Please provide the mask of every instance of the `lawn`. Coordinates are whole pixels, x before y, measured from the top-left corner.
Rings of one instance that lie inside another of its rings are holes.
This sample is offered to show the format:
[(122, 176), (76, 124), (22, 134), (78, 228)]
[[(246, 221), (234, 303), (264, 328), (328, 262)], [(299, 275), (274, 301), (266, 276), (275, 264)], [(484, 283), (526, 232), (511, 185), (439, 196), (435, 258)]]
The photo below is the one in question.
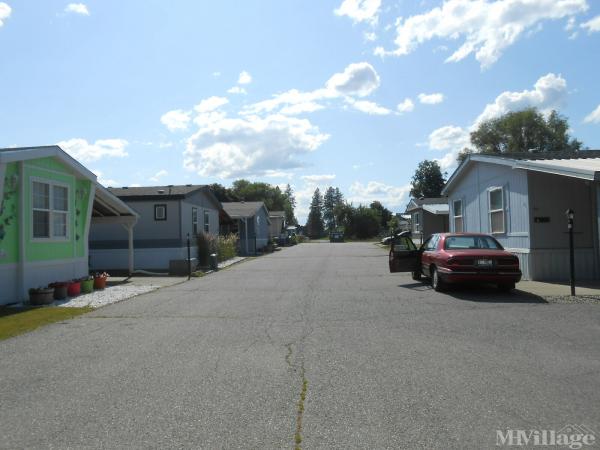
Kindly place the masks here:
[(70, 319), (79, 315), (92, 311), (94, 308), (84, 307), (79, 308), (43, 307), (24, 307), (20, 308), (6, 307), (0, 307), (0, 340), (6, 339), (21, 334), (28, 332), (45, 325), (52, 323)]

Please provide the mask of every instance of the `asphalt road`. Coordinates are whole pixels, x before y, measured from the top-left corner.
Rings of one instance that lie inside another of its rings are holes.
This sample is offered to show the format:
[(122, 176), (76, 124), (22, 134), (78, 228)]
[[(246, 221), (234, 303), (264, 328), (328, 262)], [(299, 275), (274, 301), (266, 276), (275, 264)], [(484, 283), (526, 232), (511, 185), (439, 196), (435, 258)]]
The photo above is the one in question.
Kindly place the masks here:
[(600, 306), (585, 304), (546, 304), (533, 296), (497, 294), (494, 290), (458, 289), (442, 295), (404, 275), (388, 274), (386, 252), (371, 244), (324, 244), (305, 244), (242, 263), (221, 272), (106, 307), (74, 320), (57, 324), (0, 343), (0, 448), (293, 448), (298, 436), (303, 449), (324, 448), (495, 448), (497, 429), (559, 429), (568, 424), (585, 425), (600, 434)]

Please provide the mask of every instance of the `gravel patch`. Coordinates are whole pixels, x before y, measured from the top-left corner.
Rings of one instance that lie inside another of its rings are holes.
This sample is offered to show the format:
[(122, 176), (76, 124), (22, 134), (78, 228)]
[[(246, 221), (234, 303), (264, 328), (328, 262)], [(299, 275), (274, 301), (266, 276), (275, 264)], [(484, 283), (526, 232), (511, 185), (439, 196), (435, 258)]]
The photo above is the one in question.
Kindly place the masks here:
[(551, 303), (572, 304), (572, 303), (579, 304), (600, 304), (600, 296), (582, 295), (573, 296), (567, 295), (561, 296), (547, 296), (543, 297), (547, 302)]
[(161, 286), (153, 285), (120, 285), (105, 288), (104, 290), (98, 290), (88, 294), (83, 294), (79, 296), (59, 301), (54, 301), (52, 306), (71, 307), (83, 307), (87, 306), (95, 308), (114, 303), (148, 292), (158, 289)]

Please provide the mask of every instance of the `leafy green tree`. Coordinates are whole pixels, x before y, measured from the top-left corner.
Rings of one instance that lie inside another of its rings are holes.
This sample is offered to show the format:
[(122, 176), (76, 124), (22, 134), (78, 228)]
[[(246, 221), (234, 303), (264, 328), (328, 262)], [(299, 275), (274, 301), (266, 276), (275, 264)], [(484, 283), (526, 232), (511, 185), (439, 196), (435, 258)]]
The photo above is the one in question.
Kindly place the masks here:
[(388, 223), (391, 219), (393, 215), (391, 211), (384, 207), (381, 202), (377, 201), (373, 201), (369, 207), (377, 211), (381, 219), (380, 225), (381, 229), (388, 230)]
[(314, 192), (310, 207), (309, 213), (306, 225), (306, 233), (311, 238), (318, 238), (323, 236), (324, 232), (323, 209), (323, 198), (318, 187)]
[(214, 183), (210, 185), (209, 184), (209, 188), (216, 197), (220, 202), (230, 202), (239, 201), (239, 199), (235, 196), (231, 190), (218, 183)]
[(497, 118), (481, 122), (475, 131), (471, 132), (470, 137), (471, 143), (475, 148), (476, 152), (486, 154), (524, 152), (552, 152), (556, 151), (567, 152), (578, 152), (582, 147), (582, 143), (576, 139), (569, 136), (569, 126), (566, 118), (555, 111), (551, 112), (547, 118), (535, 108), (529, 108), (519, 111), (509, 112)]
[(240, 200), (249, 201), (263, 201), (268, 210), (273, 211), (285, 211), (285, 207), (287, 203), (287, 199), (278, 186), (273, 186), (267, 183), (261, 182), (251, 182), (247, 180), (242, 179), (234, 181), (232, 185), (231, 194)]
[(426, 197), (439, 197), (446, 181), (442, 174), (441, 169), (437, 161), (423, 160), (425, 161), (420, 162), (412, 178), (410, 195), (415, 198)]
[(358, 207), (353, 209), (349, 228), (350, 230), (350, 235), (354, 236), (359, 239), (367, 239), (376, 236), (380, 230), (381, 217), (378, 211), (374, 209), (359, 205)]

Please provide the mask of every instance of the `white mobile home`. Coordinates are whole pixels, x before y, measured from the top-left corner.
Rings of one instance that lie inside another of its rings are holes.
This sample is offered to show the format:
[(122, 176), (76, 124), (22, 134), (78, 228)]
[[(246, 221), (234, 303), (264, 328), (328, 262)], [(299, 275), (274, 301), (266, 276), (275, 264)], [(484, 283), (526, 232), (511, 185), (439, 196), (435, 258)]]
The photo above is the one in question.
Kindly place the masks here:
[(452, 175), (445, 186), (443, 194), (448, 196), (450, 231), (480, 232), (492, 234), (507, 249), (520, 258), (524, 279), (539, 280), (564, 280), (569, 278), (569, 245), (567, 228), (566, 209), (575, 210), (574, 229), (576, 275), (580, 279), (600, 279), (599, 225), (600, 179), (600, 151), (581, 151), (575, 155), (530, 153), (501, 155), (470, 154)]

